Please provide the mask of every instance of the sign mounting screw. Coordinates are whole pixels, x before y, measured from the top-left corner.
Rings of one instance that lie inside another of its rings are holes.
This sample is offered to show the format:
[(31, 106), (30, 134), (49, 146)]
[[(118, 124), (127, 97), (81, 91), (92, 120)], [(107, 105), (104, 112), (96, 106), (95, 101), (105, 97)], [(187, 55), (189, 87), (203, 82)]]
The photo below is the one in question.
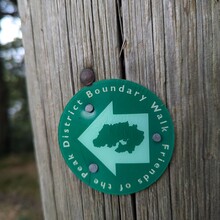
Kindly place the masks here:
[(83, 69), (80, 74), (80, 79), (81, 83), (85, 86), (88, 86), (92, 84), (95, 80), (95, 75), (93, 70), (91, 69), (86, 68), (88, 69)]
[(90, 104), (88, 104), (87, 106), (86, 104), (85, 110), (86, 112), (91, 113), (94, 111), (94, 106)]
[(155, 133), (155, 135), (154, 133), (152, 137), (153, 141), (157, 142), (160, 142), (162, 139), (161, 135), (159, 133)]
[(98, 165), (96, 164), (90, 164), (89, 167), (89, 171), (92, 173), (96, 173), (98, 170)]

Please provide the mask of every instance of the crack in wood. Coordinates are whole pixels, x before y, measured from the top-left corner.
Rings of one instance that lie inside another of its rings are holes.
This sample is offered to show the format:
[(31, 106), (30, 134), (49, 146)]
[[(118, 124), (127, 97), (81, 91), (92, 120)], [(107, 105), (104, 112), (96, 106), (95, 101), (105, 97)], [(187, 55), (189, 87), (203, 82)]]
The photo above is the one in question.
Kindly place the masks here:
[(122, 79), (126, 79), (125, 67), (124, 54), (124, 50), (127, 44), (126, 38), (125, 40), (124, 38), (123, 27), (122, 10), (122, 4), (121, 0), (117, 0), (117, 5), (116, 3), (117, 10), (116, 8), (117, 15), (116, 13), (117, 17), (117, 21), (119, 29), (119, 45), (121, 45), (121, 47), (119, 53), (119, 57), (121, 64), (122, 68), (121, 77)]

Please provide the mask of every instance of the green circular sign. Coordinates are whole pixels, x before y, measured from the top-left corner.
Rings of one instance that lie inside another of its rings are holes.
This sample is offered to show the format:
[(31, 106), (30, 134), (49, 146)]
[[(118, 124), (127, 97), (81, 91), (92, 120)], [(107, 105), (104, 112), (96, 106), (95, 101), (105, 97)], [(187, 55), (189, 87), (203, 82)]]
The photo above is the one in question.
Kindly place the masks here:
[(86, 87), (79, 91), (69, 102), (65, 108), (60, 120), (59, 129), (59, 143), (62, 154), (68, 166), (76, 176), (91, 187), (97, 190), (105, 193), (118, 195), (135, 193), (146, 188), (158, 180), (165, 170), (168, 165), (172, 155), (174, 146), (174, 129), (170, 115), (162, 101), (154, 94), (144, 87), (140, 85), (126, 80), (115, 79), (95, 82), (92, 86)]

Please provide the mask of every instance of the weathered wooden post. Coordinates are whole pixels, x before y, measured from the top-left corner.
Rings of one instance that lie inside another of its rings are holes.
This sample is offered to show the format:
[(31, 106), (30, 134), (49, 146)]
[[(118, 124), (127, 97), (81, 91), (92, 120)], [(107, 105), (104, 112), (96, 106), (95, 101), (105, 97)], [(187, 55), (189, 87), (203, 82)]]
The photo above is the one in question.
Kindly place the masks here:
[[(19, 4), (26, 55), (26, 69), (30, 108), (35, 140), (35, 147), (39, 173), (43, 206), (45, 219), (181, 219), (220, 219), (220, 214), (220, 76), (220, 2), (216, 0), (186, 0), (182, 1), (168, 0), (92, 0), (57, 0), (37, 1), (19, 0)], [(133, 195), (125, 196), (112, 196), (103, 194), (93, 190), (81, 182), (74, 176), (66, 165), (59, 150), (57, 138), (57, 129), (61, 113), (68, 100), (81, 88), (80, 79), (80, 71), (85, 68), (93, 68), (96, 75), (96, 80), (111, 78), (125, 78), (142, 84), (157, 94), (166, 104), (171, 113), (175, 126), (176, 139), (174, 155), (169, 168), (159, 180), (149, 188)]]

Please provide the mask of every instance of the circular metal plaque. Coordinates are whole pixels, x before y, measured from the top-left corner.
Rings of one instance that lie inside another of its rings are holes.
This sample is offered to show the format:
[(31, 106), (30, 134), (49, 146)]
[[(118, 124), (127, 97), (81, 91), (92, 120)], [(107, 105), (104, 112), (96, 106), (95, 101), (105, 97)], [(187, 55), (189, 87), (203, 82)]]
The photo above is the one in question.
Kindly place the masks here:
[(114, 79), (95, 82), (92, 86), (86, 87), (79, 91), (69, 102), (65, 108), (60, 120), (59, 127), (59, 143), (61, 151), (66, 163), (75, 175), (85, 183), (91, 187), (97, 190), (105, 193), (119, 195), (135, 193), (148, 187), (159, 179), (169, 164), (173, 152), (174, 144), (174, 127), (169, 113), (167, 109), (160, 99), (153, 93), (141, 85), (126, 80)]

